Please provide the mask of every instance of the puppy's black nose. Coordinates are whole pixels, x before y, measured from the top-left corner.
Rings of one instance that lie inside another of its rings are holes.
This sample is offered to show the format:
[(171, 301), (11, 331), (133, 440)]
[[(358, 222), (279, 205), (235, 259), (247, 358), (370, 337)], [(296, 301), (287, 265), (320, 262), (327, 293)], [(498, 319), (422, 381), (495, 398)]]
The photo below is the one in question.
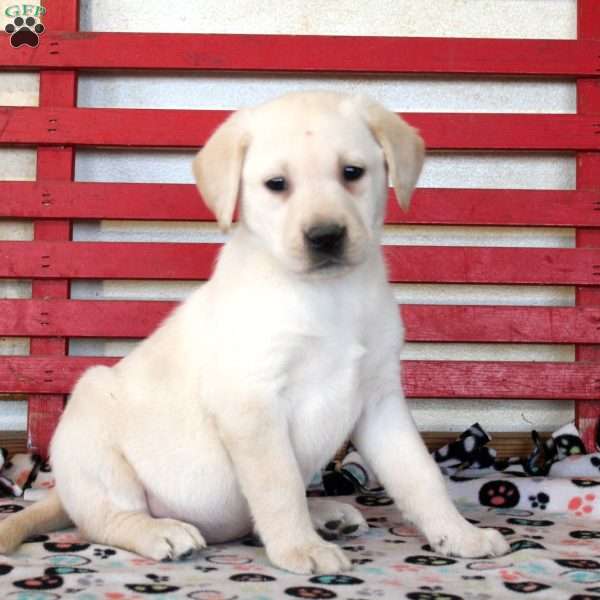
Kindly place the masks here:
[(316, 225), (309, 228), (304, 233), (305, 242), (309, 249), (315, 252), (326, 254), (335, 254), (339, 253), (343, 246), (344, 240), (346, 236), (346, 227), (335, 223), (329, 223)]

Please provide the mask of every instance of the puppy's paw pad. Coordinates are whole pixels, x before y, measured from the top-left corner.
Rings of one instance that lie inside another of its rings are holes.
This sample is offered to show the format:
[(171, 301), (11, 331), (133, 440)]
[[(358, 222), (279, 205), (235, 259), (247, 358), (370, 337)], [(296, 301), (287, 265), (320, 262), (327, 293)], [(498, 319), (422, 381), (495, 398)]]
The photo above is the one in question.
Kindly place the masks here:
[(350, 537), (356, 537), (365, 533), (369, 530), (368, 524), (358, 509), (348, 504), (336, 501), (317, 498), (309, 499), (309, 508), (312, 522), (314, 527), (321, 536), (327, 541), (338, 539), (345, 536)]
[(156, 519), (149, 533), (148, 548), (142, 554), (159, 561), (182, 560), (192, 557), (198, 551), (206, 547), (206, 542), (196, 527), (192, 525), (172, 519)]
[(269, 554), (272, 562), (277, 566), (288, 571), (300, 574), (332, 574), (352, 569), (352, 564), (341, 549), (335, 545), (325, 542), (319, 541), (296, 546), (291, 548), (271, 550)]

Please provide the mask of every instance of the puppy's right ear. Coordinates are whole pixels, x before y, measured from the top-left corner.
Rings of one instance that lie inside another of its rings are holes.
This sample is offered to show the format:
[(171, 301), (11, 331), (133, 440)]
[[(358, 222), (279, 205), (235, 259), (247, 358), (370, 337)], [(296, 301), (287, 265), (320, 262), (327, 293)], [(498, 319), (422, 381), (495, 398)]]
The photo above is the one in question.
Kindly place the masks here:
[(193, 171), (198, 189), (207, 206), (215, 215), (221, 230), (226, 231), (230, 228), (240, 191), (241, 175), (244, 158), (249, 142), (249, 135), (244, 127), (245, 111), (241, 110), (230, 116), (224, 123), (219, 126), (196, 156), (193, 162)]

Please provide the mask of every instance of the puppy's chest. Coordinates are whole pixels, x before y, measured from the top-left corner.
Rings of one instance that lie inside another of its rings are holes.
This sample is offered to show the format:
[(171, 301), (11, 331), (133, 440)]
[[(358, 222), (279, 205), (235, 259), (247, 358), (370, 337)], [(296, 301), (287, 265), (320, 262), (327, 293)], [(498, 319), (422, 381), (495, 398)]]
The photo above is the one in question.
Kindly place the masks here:
[(333, 455), (351, 431), (361, 411), (362, 401), (359, 392), (359, 385), (362, 359), (365, 353), (365, 347), (357, 340), (349, 338), (332, 340), (326, 337), (315, 337), (296, 360), (290, 372), (285, 393), (293, 442), (301, 468), (305, 475), (309, 476)]

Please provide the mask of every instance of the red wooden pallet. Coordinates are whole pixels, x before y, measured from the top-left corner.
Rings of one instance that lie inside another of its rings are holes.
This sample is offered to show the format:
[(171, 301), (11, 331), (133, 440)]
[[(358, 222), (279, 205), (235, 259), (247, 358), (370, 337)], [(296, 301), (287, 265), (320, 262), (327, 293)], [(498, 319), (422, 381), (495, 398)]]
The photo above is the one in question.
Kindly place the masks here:
[(30, 300), (0, 300), (0, 336), (31, 336), (31, 357), (0, 356), (0, 393), (29, 394), (28, 446), (44, 454), (66, 395), (81, 372), (92, 364), (113, 364), (116, 358), (68, 357), (68, 340), (74, 338), (139, 338), (148, 334), (173, 307), (171, 302), (71, 300), (69, 285), (73, 279), (124, 279), (199, 280), (209, 278), (218, 244), (149, 243), (98, 243), (70, 241), (73, 220), (98, 219), (213, 221), (192, 185), (73, 182), (73, 159), (78, 147), (197, 148), (227, 113), (222, 111), (76, 108), (76, 80), (79, 70), (184, 70), (230, 72), (376, 74), (426, 74), (560, 78), (577, 82), (577, 114), (483, 114), (411, 113), (404, 116), (421, 131), (431, 150), (558, 151), (577, 154), (577, 190), (418, 189), (410, 213), (402, 213), (390, 197), (387, 224), (528, 226), (577, 228), (577, 248), (386, 247), (390, 278), (394, 282), (551, 285), (575, 285), (577, 302), (575, 307), (487, 306), (406, 306), (401, 309), (410, 342), (493, 342), (577, 344), (576, 363), (537, 363), (482, 361), (406, 361), (402, 370), (408, 396), (430, 398), (483, 398), (572, 399), (588, 447), (592, 448), (600, 405), (600, 4), (594, 0), (578, 0), (578, 40), (545, 40), (161, 34), (77, 32), (78, 1), (57, 0), (47, 5), (46, 30), (37, 49), (0, 44), (0, 68), (41, 72), (40, 107), (0, 107), (0, 145), (34, 146), (39, 150), (36, 182), (0, 181), (0, 217), (33, 219), (35, 236), (32, 242), (0, 242), (0, 278), (33, 279), (33, 294)]
[[(207, 110), (81, 108), (48, 108), (14, 107), (0, 109), (0, 143), (18, 145), (51, 144), (62, 145), (124, 147), (196, 148), (202, 145), (208, 136), (230, 112)], [(403, 113), (409, 123), (419, 129), (429, 149), (436, 150), (517, 150), (556, 151), (597, 150), (600, 133), (600, 122), (597, 115), (533, 114)]]

